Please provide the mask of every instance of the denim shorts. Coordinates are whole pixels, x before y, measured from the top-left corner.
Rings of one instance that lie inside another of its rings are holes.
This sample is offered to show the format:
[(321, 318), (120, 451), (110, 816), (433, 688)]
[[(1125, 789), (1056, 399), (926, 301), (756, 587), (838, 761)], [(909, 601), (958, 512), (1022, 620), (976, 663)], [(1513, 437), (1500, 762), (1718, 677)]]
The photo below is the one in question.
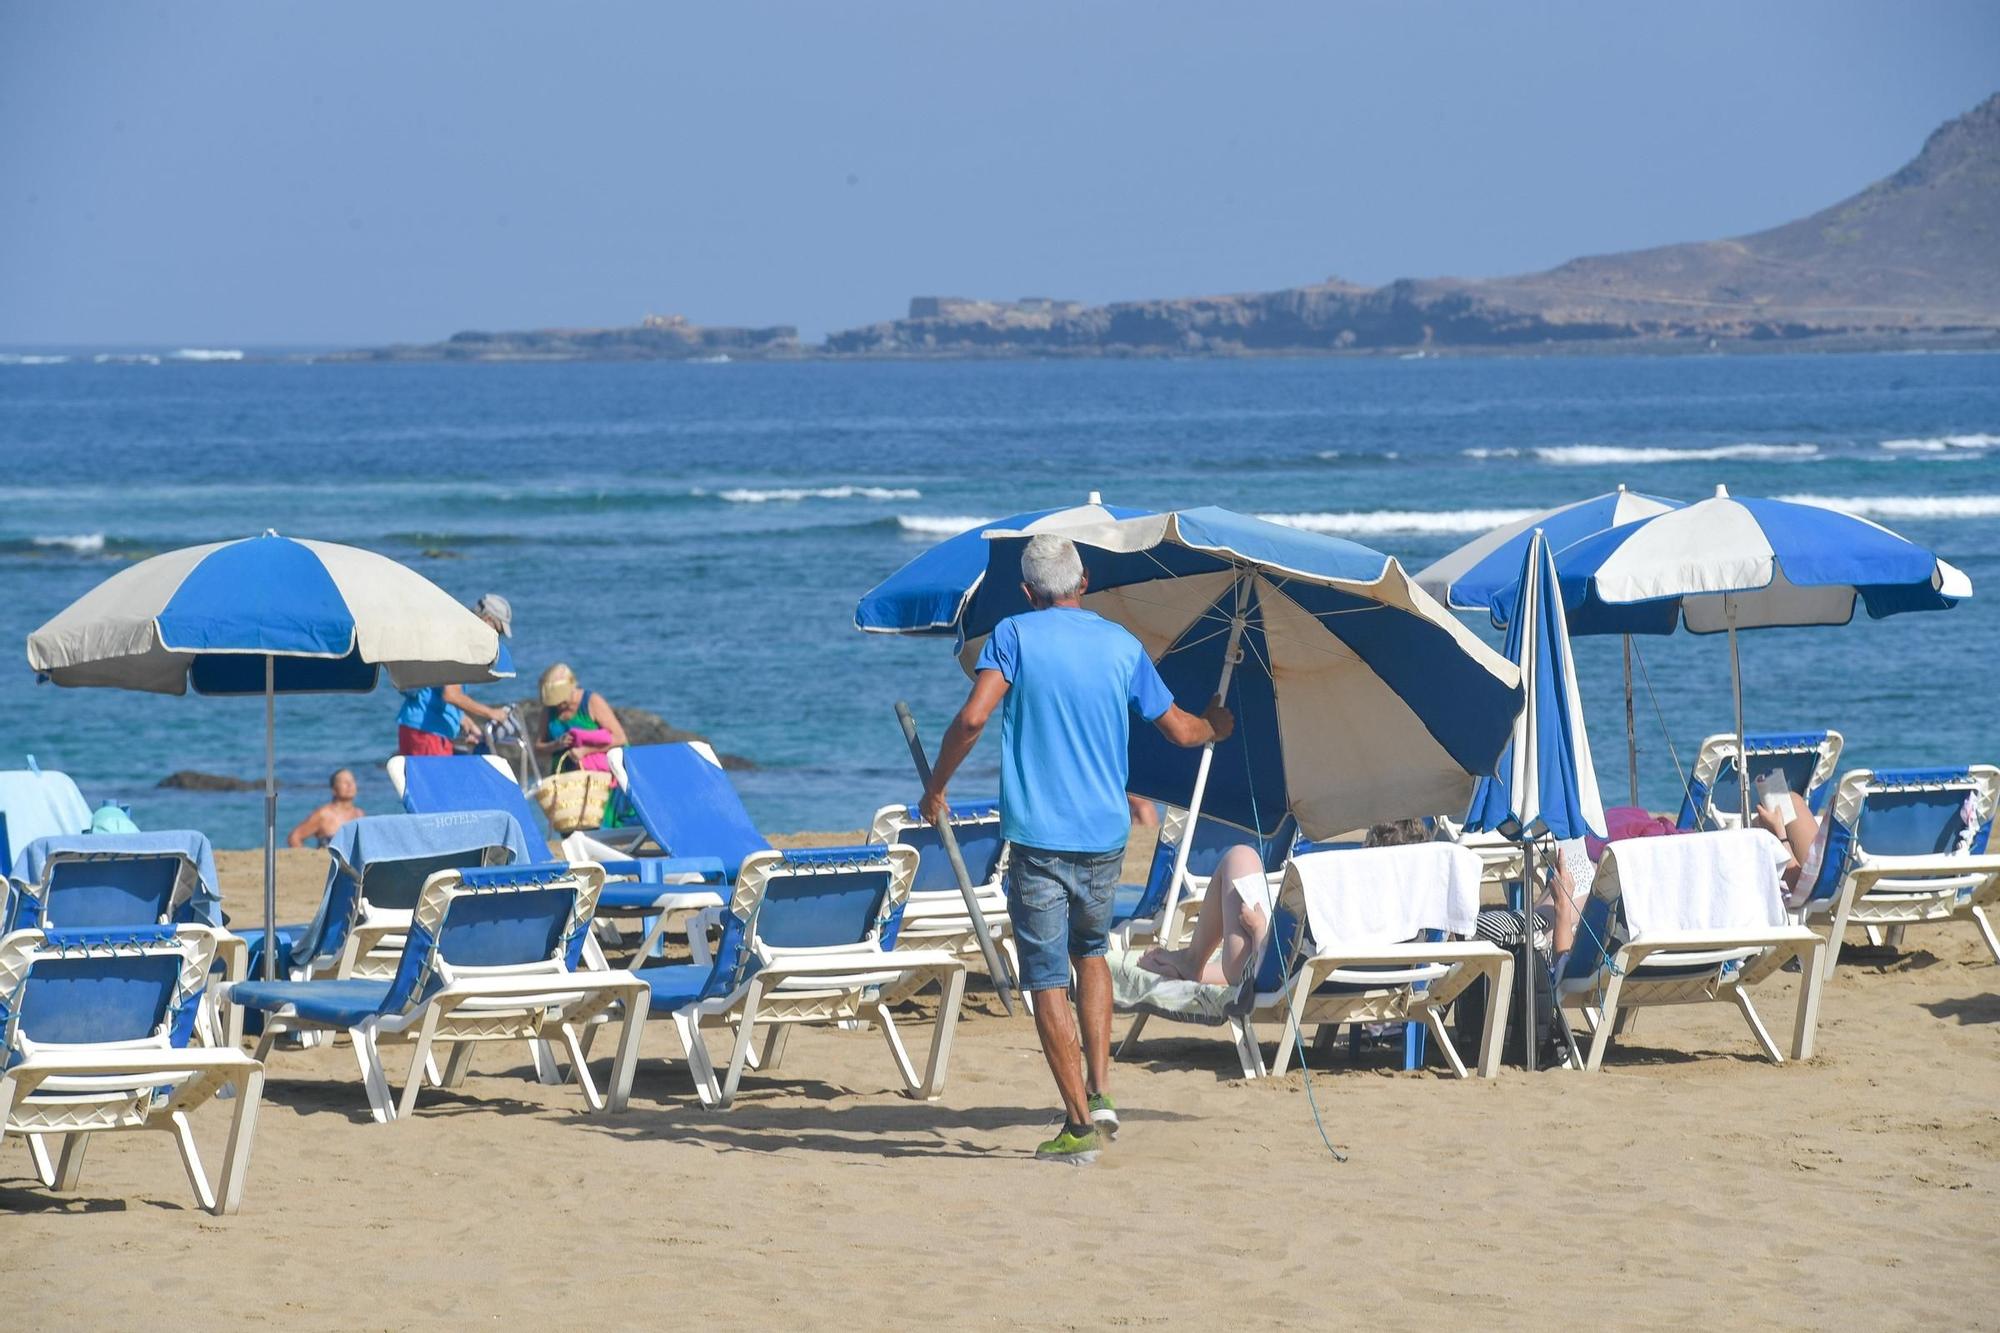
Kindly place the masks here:
[(1006, 884), (1010, 916), (1019, 963), (1021, 988), (1029, 991), (1068, 988), (1071, 959), (1105, 955), (1124, 848), (1103, 852), (1064, 852), (1015, 845), (1011, 850)]

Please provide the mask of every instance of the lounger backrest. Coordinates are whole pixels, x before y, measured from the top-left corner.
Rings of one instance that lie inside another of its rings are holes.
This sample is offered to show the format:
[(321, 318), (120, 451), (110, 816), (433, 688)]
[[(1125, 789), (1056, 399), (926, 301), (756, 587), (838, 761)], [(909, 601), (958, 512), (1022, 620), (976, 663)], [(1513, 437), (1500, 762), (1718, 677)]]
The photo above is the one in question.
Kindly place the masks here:
[(405, 811), (420, 814), (493, 810), (512, 815), (531, 842), (542, 826), (536, 809), (502, 765), (497, 766), (485, 755), (457, 755), (449, 756), (405, 756), (391, 762), (401, 773), (400, 787)]
[(885, 949), (893, 945), (895, 926), (909, 893), (918, 857), (913, 848), (864, 846), (756, 852), (744, 861), (733, 887), (703, 999), (728, 994), (743, 983), (771, 954), (819, 949)]
[[(1186, 873), (1196, 879), (1210, 875), (1230, 848), (1245, 843), (1258, 847), (1267, 872), (1281, 868), (1296, 839), (1296, 830), (1288, 816), (1279, 834), (1267, 840), (1249, 830), (1204, 816), (1196, 820), (1189, 846)], [(1186, 813), (1171, 809), (1154, 852), (1144, 891), (1133, 915), (1141, 919), (1151, 919), (1164, 909), (1171, 886), (1180, 837), (1186, 837)]]
[(732, 783), (706, 744), (678, 742), (654, 745), (624, 747), (611, 751), (610, 762), (624, 799), (665, 854), (677, 857), (714, 857), (722, 860), (725, 876), (734, 879), (745, 857), (770, 848), (769, 842), (757, 831)]
[(438, 872), (424, 885), (382, 1013), (408, 1013), (463, 968), (489, 971), (573, 969), (578, 965), (604, 875), (600, 866), (544, 863)]
[(359, 896), (370, 908), (405, 911), (414, 910), (423, 887), (432, 875), (442, 870), (469, 869), (505, 863), (506, 848), (485, 848), (399, 860), (371, 862), (359, 875)]
[[(1832, 897), (1856, 856), (1930, 856), (1985, 852), (1990, 837), (1996, 797), (2000, 797), (2000, 770), (1986, 764), (1954, 769), (1896, 770), (1853, 770), (1842, 776), (1833, 804), (1827, 846), (1812, 897)], [(1966, 808), (1969, 800), (1972, 808), (1969, 822)]]
[(117, 931), (27, 930), (0, 937), (0, 1044), (7, 1066), (17, 1063), (33, 1045), (74, 1045), (160, 1041), (178, 1047), (188, 1044), (215, 950), (215, 934), (203, 927), (157, 927)]
[(51, 853), (40, 885), (25, 885), (17, 896), (11, 928), (87, 929), (153, 926), (170, 923), (193, 896), (199, 874), (192, 860), (183, 855), (167, 853), (96, 855), (74, 852)]
[[(912, 892), (952, 892), (960, 888), (938, 829), (930, 825), (911, 806), (893, 805), (879, 809), (870, 829), (870, 845), (905, 845), (917, 851), (919, 857)], [(1006, 842), (1001, 832), (1001, 817), (996, 801), (952, 802), (949, 819), (971, 883), (976, 886), (990, 883), (999, 875)]]
[[(1753, 790), (1758, 779), (1772, 772), (1782, 773), (1790, 791), (1803, 795), (1816, 815), (1824, 810), (1833, 789), (1832, 781), (1843, 743), (1841, 733), (1829, 731), (1789, 733), (1750, 733), (1744, 738)], [(1740, 817), (1741, 785), (1738, 774), (1737, 741), (1733, 733), (1704, 738), (1677, 823), (1681, 828), (1697, 828), (1708, 810), (1735, 820)]]

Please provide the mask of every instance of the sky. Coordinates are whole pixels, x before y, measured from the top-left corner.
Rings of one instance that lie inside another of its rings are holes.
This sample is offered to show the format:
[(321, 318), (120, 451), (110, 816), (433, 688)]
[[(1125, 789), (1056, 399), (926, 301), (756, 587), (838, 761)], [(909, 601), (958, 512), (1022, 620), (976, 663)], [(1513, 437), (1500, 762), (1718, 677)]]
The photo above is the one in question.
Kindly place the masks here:
[(717, 324), (796, 324), (807, 337), (901, 315), (911, 294), (1108, 300), (1258, 290), (1323, 280), (1522, 273), (1588, 254), (1755, 231), (1820, 208), (1899, 167), (1935, 127), (2000, 89), (2000, 4), (1976, 3), (1248, 3), (869, 3), (340, 3), (64, 4), (0, 0), (0, 345), (339, 345), (438, 339), (460, 329), (632, 324), (651, 311)]

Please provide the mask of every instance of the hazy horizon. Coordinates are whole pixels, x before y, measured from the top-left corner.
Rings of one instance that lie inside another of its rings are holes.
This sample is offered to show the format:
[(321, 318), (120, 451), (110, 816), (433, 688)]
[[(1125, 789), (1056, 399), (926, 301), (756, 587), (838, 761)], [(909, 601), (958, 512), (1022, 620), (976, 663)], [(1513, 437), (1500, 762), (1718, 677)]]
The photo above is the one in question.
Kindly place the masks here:
[(1820, 209), (1907, 162), (1932, 130), (1995, 91), (2000, 7), (1944, 2), (1882, 12), (1864, 5), (1477, 8), (1440, 5), (1340, 9), (1286, 3), (1227, 13), (1188, 4), (1025, 5), (984, 13), (895, 5), (838, 11), (788, 4), (680, 15), (624, 4), (557, 10), (519, 4), (271, 9), (247, 5), (54, 7), (0, 0), (0, 345), (338, 345), (439, 339), (457, 330), (631, 324), (650, 311), (710, 324), (798, 324), (803, 338), (900, 315), (912, 294), (1112, 300), (1261, 290), (1318, 281), (1529, 272), (1582, 255), (1749, 233)]

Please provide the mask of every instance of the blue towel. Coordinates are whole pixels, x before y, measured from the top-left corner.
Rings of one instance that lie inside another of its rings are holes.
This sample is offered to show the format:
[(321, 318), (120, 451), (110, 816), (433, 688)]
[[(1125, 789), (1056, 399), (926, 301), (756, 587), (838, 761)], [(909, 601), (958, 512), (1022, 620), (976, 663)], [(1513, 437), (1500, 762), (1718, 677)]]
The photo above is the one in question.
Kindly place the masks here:
[(182, 916), (191, 923), (220, 927), (223, 923), (220, 893), (212, 848), (205, 834), (191, 830), (164, 831), (101, 835), (74, 833), (38, 838), (20, 851), (13, 865), (12, 877), (21, 883), (31, 885), (42, 883), (50, 855), (61, 851), (93, 855), (183, 853), (195, 864), (200, 880)]

